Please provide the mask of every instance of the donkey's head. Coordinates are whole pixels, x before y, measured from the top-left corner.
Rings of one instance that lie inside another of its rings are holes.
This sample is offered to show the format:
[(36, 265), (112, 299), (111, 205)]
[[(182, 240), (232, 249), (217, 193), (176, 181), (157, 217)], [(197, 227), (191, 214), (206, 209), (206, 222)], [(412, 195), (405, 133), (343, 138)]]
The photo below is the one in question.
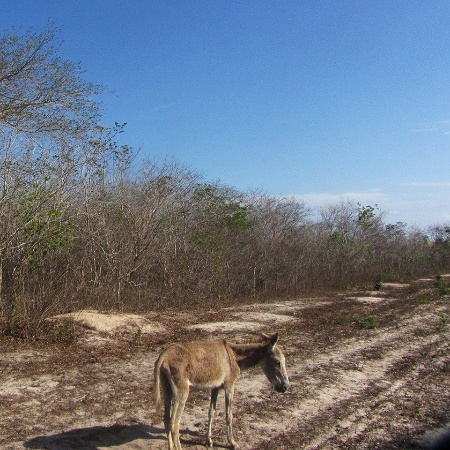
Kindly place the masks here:
[(261, 361), (261, 367), (266, 376), (277, 392), (285, 393), (289, 386), (289, 381), (285, 365), (285, 358), (283, 353), (277, 345), (278, 337), (278, 332), (270, 337), (267, 336), (268, 342), (265, 348), (265, 355)]

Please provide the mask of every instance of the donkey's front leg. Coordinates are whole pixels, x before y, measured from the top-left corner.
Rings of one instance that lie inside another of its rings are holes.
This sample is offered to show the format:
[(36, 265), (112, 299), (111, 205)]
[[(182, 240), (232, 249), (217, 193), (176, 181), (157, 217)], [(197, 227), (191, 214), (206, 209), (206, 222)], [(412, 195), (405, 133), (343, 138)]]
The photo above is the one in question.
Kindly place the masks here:
[(227, 433), (228, 441), (232, 450), (238, 449), (237, 443), (234, 441), (232, 427), (232, 421), (233, 417), (232, 410), (232, 404), (234, 392), (234, 386), (229, 387), (225, 389), (225, 399), (226, 411)]
[(211, 391), (211, 395), (210, 406), (208, 416), (208, 420), (207, 441), (207, 446), (209, 447), (213, 447), (212, 434), (212, 424), (216, 409), (217, 401), (219, 390), (219, 388), (213, 388)]

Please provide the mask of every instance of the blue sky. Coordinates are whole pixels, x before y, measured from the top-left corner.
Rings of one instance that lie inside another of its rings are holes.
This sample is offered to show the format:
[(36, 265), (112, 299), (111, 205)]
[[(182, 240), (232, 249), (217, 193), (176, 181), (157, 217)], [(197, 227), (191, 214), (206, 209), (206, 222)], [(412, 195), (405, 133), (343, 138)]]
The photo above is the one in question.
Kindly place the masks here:
[(109, 91), (101, 99), (105, 108), (104, 125), (127, 121), (124, 142), (140, 149), (140, 155), (154, 159), (173, 158), (211, 181), (217, 180), (243, 191), (256, 188), (273, 195), (295, 196), (314, 208), (348, 199), (367, 205), (377, 204), (387, 213), (386, 223), (401, 221), (424, 228), (430, 225), (450, 223), (450, 2), (446, 0), (263, 0), (259, 1), (177, 0), (1, 0), (0, 29), (42, 30), (50, 19), (61, 28), (62, 52), (67, 59), (80, 63), (87, 80), (107, 86)]

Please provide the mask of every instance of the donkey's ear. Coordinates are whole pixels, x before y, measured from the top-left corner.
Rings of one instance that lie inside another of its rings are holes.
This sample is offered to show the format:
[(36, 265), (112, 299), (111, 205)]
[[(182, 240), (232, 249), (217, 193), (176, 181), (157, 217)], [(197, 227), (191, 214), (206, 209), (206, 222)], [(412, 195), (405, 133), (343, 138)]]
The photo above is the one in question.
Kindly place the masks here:
[(273, 334), (270, 338), (270, 342), (269, 345), (272, 347), (270, 348), (274, 348), (277, 343), (279, 337), (278, 333)]

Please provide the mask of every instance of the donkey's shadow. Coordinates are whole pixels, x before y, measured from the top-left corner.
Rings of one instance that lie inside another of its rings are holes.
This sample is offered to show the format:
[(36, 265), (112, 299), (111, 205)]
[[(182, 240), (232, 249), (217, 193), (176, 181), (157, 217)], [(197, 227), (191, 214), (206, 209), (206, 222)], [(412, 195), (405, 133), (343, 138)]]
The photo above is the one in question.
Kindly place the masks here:
[(38, 436), (24, 442), (24, 447), (31, 449), (62, 450), (70, 450), (74, 449), (89, 450), (97, 450), (101, 447), (112, 447), (125, 444), (139, 439), (146, 440), (159, 439), (163, 440), (165, 437), (163, 429), (157, 428), (150, 426), (137, 424), (125, 425), (99, 426), (86, 428), (76, 429), (52, 435)]
[[(166, 448), (166, 437), (164, 429), (142, 424), (124, 425), (116, 425), (110, 426), (98, 426), (86, 428), (75, 429), (52, 435), (38, 436), (28, 440), (23, 443), (24, 448), (32, 449), (51, 450), (99, 450), (100, 448), (113, 447), (130, 443), (136, 440), (161, 440), (159, 448)], [(185, 444), (195, 446), (200, 445), (199, 439), (201, 439), (197, 432), (187, 430), (183, 430), (184, 434), (191, 435), (192, 439), (187, 438), (182, 440)], [(219, 444), (216, 448), (222, 448)]]

